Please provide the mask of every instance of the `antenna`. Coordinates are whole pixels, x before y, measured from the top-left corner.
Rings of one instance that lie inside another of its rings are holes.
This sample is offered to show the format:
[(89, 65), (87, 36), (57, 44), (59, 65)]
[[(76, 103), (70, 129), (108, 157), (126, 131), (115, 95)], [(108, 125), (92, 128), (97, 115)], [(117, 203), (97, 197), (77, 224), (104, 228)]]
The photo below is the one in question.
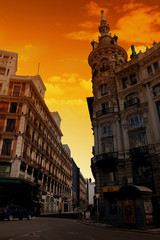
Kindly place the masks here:
[(38, 76), (39, 74), (40, 63), (38, 63), (38, 67), (37, 74)]

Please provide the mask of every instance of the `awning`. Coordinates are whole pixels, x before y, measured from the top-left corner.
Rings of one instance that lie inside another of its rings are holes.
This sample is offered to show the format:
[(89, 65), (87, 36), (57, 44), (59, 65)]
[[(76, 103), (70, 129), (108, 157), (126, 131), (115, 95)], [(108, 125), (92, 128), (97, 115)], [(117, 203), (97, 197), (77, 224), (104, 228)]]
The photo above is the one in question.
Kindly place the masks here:
[(39, 204), (43, 204), (45, 203), (41, 201), (31, 200), (35, 203)]
[(0, 179), (0, 182), (13, 183), (21, 183), (21, 180), (17, 179)]
[(119, 191), (120, 187), (119, 189), (119, 186), (107, 186), (109, 187), (104, 187), (103, 189), (103, 193), (111, 192), (115, 192)]

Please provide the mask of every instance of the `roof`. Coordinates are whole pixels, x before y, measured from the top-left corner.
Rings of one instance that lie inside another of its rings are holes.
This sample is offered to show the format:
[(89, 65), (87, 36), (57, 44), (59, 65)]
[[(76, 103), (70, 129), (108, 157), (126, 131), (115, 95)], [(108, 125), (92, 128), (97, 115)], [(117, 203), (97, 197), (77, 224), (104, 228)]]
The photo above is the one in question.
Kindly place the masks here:
[(151, 192), (152, 194), (152, 190), (147, 187), (143, 186), (131, 185), (130, 186), (137, 188), (139, 191), (144, 192)]

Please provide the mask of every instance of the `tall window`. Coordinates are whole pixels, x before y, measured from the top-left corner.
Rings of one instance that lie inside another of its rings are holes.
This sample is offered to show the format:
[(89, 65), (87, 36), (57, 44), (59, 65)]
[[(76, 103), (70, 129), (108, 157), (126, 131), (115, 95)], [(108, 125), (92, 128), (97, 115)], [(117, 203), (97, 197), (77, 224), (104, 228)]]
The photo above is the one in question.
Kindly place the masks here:
[(126, 77), (121, 79), (122, 83), (122, 88), (124, 89), (128, 87), (128, 78)]
[(108, 109), (109, 112), (109, 103), (107, 102), (105, 103), (104, 103), (100, 106), (102, 106), (102, 110), (104, 110)]
[(17, 109), (17, 107), (18, 103), (14, 102), (11, 102), (10, 107), (10, 108), (9, 112), (12, 113), (16, 113)]
[(12, 139), (4, 139), (3, 141), (2, 154), (3, 155), (11, 155), (11, 147)]
[(20, 94), (20, 88), (22, 87), (18, 86), (14, 86), (13, 95), (14, 96), (18, 97)]
[(156, 104), (158, 114), (159, 118), (160, 121), (160, 101), (157, 101)]
[(132, 74), (130, 75), (130, 79), (131, 85), (133, 85), (137, 83), (137, 81), (136, 74)]
[(160, 84), (159, 84), (154, 87), (153, 88), (153, 92), (154, 96), (160, 95)]
[(155, 71), (159, 69), (159, 65), (157, 61), (156, 63), (155, 61), (154, 66)]
[(8, 132), (12, 132), (15, 131), (15, 127), (16, 119), (7, 119), (6, 131)]
[(106, 141), (108, 142), (103, 142), (102, 145), (102, 152), (105, 153), (113, 152), (114, 150), (113, 142), (111, 141)]
[(111, 124), (107, 124), (103, 126), (102, 127), (102, 136), (112, 136), (112, 125)]
[(0, 68), (0, 75), (5, 75), (6, 69), (7, 68), (1, 67)]
[(143, 126), (143, 119), (141, 115), (137, 115), (130, 117), (129, 122), (129, 129), (138, 128)]
[(101, 96), (108, 94), (107, 93), (107, 84), (103, 84), (105, 85), (101, 85), (100, 88), (101, 92)]
[(147, 70), (150, 75), (153, 71), (151, 66), (148, 66), (147, 69)]
[(138, 134), (138, 133), (130, 136), (130, 147), (133, 148), (144, 146), (148, 145), (147, 144), (146, 136), (145, 133), (140, 133)]

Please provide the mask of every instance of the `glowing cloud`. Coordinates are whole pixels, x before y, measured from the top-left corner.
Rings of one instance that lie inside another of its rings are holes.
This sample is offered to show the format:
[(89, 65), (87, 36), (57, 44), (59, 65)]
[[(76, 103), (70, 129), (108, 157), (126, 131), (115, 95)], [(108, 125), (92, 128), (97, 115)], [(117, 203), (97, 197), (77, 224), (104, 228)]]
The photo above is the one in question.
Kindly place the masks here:
[(87, 5), (86, 3), (85, 9), (87, 10), (87, 15), (90, 16), (100, 16), (100, 12), (102, 9), (106, 12), (104, 13), (107, 14), (108, 10), (107, 8), (104, 8), (100, 6), (95, 2), (94, 1), (90, 1)]
[(149, 7), (141, 3), (130, 2), (132, 3), (123, 5), (122, 8), (118, 11), (125, 12), (124, 16), (119, 19), (117, 24), (117, 28), (113, 31), (118, 35), (120, 39), (126, 42), (130, 42), (132, 41), (135, 43), (150, 43), (154, 41), (152, 40), (160, 39), (160, 32), (157, 31), (157, 29), (160, 29), (160, 14), (158, 11), (156, 6)]

